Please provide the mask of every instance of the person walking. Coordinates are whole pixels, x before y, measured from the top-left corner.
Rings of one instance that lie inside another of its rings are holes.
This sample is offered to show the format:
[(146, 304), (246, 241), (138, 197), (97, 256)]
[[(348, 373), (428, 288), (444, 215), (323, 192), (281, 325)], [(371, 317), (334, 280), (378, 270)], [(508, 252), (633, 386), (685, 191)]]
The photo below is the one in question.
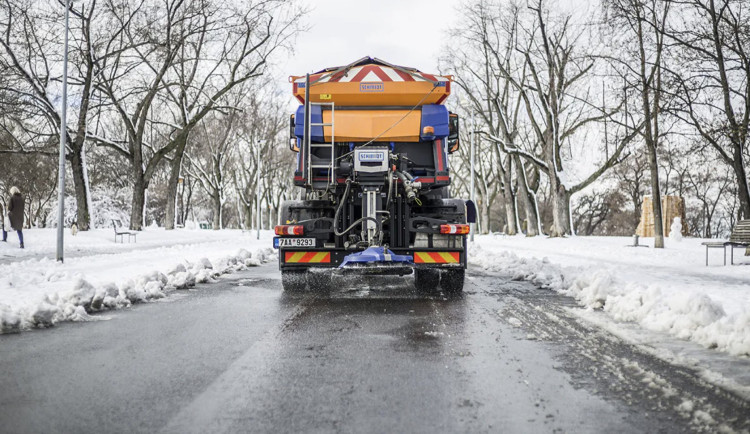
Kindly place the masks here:
[[(24, 243), (22, 230), (24, 221), (24, 208), (25, 204), (24, 199), (18, 188), (14, 186), (10, 189), (11, 196), (8, 202), (7, 209), (7, 213), (11, 228), (17, 232), (20, 244), (20, 248), (24, 249)], [(7, 230), (4, 226), (2, 232), (3, 237), (2, 241), (7, 242)]]

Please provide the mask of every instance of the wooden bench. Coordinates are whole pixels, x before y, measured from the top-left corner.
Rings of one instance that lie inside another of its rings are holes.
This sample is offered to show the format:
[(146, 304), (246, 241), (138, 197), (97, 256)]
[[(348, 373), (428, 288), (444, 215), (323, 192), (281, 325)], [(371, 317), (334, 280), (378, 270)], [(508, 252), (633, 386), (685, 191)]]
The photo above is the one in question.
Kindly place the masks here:
[(733, 253), (735, 248), (746, 248), (750, 247), (750, 220), (740, 220), (733, 229), (728, 241), (719, 241), (705, 242), (701, 244), (706, 245), (706, 266), (708, 266), (708, 252), (710, 248), (720, 248), (724, 249), (724, 265), (726, 265), (726, 247), (730, 247), (730, 264), (733, 265)]
[(117, 238), (119, 235), (121, 243), (124, 243), (124, 236), (127, 235), (130, 244), (132, 237), (133, 242), (137, 242), (137, 232), (133, 232), (125, 229), (124, 231), (122, 221), (113, 219), (112, 221), (115, 234), (115, 242), (117, 242)]
[(730, 248), (730, 264), (733, 264), (733, 253), (735, 248), (746, 248), (750, 247), (750, 220), (740, 220), (735, 226), (726, 245)]

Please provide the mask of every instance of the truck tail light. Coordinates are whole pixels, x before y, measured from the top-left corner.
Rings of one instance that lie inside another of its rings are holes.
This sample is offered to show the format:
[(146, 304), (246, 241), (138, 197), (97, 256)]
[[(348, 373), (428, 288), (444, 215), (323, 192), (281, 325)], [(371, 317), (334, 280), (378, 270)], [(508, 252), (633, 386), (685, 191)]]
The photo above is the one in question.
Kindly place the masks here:
[(440, 226), (440, 234), (468, 234), (470, 230), (470, 226), (467, 224), (445, 224)]
[(279, 225), (275, 227), (275, 234), (282, 236), (290, 236), (288, 235), (296, 236), (304, 234), (304, 227), (301, 225)]

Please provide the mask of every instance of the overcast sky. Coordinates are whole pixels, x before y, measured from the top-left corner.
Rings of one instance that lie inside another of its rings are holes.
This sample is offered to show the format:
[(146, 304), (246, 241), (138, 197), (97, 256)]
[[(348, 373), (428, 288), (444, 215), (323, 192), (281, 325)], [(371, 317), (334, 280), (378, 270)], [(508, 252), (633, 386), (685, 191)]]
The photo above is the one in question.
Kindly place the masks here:
[[(295, 54), (279, 65), (279, 85), (289, 96), (290, 110), (294, 110), (297, 104), (291, 93), (291, 86), (288, 82), (288, 75), (300, 75), (330, 67), (346, 65), (365, 56), (377, 57), (393, 64), (417, 68), (423, 72), (438, 73), (437, 60), (447, 39), (447, 28), (457, 21), (457, 8), (463, 2), (459, 0), (306, 0), (310, 10), (305, 19), (310, 29), (298, 36)], [(562, 10), (582, 16), (586, 15), (594, 0), (551, 0), (545, 3), (558, 12)]]
[(287, 82), (288, 75), (300, 75), (329, 67), (345, 65), (365, 56), (377, 57), (394, 64), (412, 67), (431, 73), (437, 73), (437, 58), (445, 40), (446, 28), (452, 21), (458, 1), (444, 0), (317, 0), (309, 2), (311, 10), (306, 20), (310, 27), (309, 31), (298, 36), (295, 55), (280, 65), (282, 86), (288, 89), (291, 99), (291, 86)]

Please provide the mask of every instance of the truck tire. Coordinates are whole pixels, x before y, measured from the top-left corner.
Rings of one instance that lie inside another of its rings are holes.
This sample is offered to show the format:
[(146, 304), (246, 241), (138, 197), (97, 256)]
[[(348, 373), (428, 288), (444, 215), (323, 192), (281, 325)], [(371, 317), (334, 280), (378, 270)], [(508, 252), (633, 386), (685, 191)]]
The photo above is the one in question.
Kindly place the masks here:
[(328, 270), (323, 271), (323, 270), (315, 272), (308, 270), (306, 278), (308, 286), (311, 291), (318, 292), (323, 292), (328, 291), (332, 288), (333, 272)]
[(440, 281), (440, 271), (437, 269), (422, 269), (414, 268), (414, 284), (417, 291), (424, 292), (428, 292), (436, 290)]
[(282, 280), (282, 284), (284, 291), (289, 292), (299, 292), (304, 291), (306, 284), (306, 277), (305, 270), (281, 270)]
[(465, 269), (461, 268), (462, 269), (445, 269), (440, 272), (440, 285), (445, 292), (449, 294), (460, 294), (463, 290), (465, 275)]

